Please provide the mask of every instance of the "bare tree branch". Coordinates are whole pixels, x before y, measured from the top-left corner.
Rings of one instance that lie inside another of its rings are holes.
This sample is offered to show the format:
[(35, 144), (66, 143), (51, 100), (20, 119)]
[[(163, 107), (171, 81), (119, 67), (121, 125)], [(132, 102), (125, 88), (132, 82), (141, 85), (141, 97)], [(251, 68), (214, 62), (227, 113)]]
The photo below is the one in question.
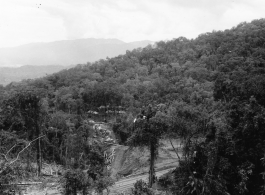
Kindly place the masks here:
[(8, 160), (5, 154), (0, 154), (0, 155), (4, 157), (5, 161), (9, 161)]
[(181, 159), (179, 155), (177, 150), (175, 148), (170, 138), (169, 140), (170, 142), (172, 147), (177, 155), (177, 156), (180, 162)]
[(5, 155), (7, 160), (7, 156), (12, 150), (14, 148), (19, 145), (17, 144), (15, 144), (15, 145), (11, 147), (11, 150), (10, 148), (6, 154)]
[(8, 158), (7, 157), (8, 153), (16, 146), (19, 144), (14, 145), (10, 150), (9, 148), (9, 151), (5, 154), (0, 154), (1, 155), (4, 157), (7, 163), (5, 163), (3, 168), (2, 169), (1, 171), (0, 169), (0, 174), (6, 170), (6, 168), (7, 168), (14, 163), (19, 159), (21, 153), (25, 151), (27, 148), (31, 146), (31, 144), (37, 140), (43, 138), (41, 137), (45, 137), (45, 135), (41, 135), (43, 136), (40, 136), (29, 142), (17, 155), (15, 159), (9, 162)]
[(10, 165), (17, 161), (19, 157), (20, 154), (25, 150), (34, 142), (39, 139), (40, 139), (46, 135), (41, 135), (43, 136), (38, 137), (35, 139), (29, 142), (27, 146), (20, 151), (15, 159), (8, 164)]
[(16, 143), (15, 145), (11, 147), (12, 148), (8, 150), (6, 154), (1, 154), (1, 156), (3, 156), (6, 162), (7, 161), (8, 163), (8, 157), (7, 157), (9, 153), (10, 152), (12, 152), (10, 151), (18, 145)]

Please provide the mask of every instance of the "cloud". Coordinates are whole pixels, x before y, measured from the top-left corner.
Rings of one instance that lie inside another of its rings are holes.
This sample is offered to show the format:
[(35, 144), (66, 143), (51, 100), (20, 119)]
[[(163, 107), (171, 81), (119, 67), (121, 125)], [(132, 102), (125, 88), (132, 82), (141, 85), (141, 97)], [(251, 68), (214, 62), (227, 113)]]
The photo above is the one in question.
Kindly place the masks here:
[(184, 36), (188, 38), (194, 38), (200, 34), (214, 30), (223, 30), (234, 26), (243, 21), (250, 21), (254, 19), (264, 17), (264, 12), (265, 0), (163, 0), (75, 0), (25, 0), (21, 1), (15, 0), (9, 0), (2, 3), (0, 9), (0, 29), (1, 33), (0, 42), (0, 47), (3, 45), (12, 45), (30, 42), (41, 41), (50, 41), (66, 39), (91, 38), (117, 38), (127, 42), (147, 39), (155, 41), (176, 38), (180, 36)]
[(96, 1), (92, 0), (81, 0), (77, 1), (65, 0), (55, 0), (62, 6), (50, 6), (47, 11), (57, 17), (61, 18), (66, 30), (68, 39), (91, 37), (100, 38), (117, 38), (126, 41), (131, 41), (145, 39), (158, 40), (175, 38), (181, 36), (185, 36), (189, 38), (194, 38), (200, 34), (214, 30), (223, 30), (231, 27), (249, 18), (254, 19), (261, 11), (255, 13), (254, 8), (262, 2), (255, 0), (251, 1), (247, 0), (183, 0), (136, 0), (132, 1), (128, 0), (100, 0)]
[(9, 1), (4, 1), (0, 8), (0, 30), (1, 34), (0, 39), (0, 47), (15, 46), (29, 43), (33, 42), (52, 41), (60, 39), (64, 36), (64, 30), (62, 27), (62, 21), (59, 19), (51, 17), (46, 11), (44, 11), (40, 5), (42, 1), (37, 1), (27, 0), (19, 1), (11, 0)]
[(47, 12), (54, 18), (60, 19), (61, 20), (63, 25), (66, 32), (66, 38), (69, 39), (76, 39), (81, 37), (84, 35), (84, 31), (87, 31), (86, 26), (84, 26), (82, 20), (84, 19), (83, 14), (77, 12), (72, 10), (68, 10), (57, 7), (48, 7), (44, 10)]
[(130, 36), (129, 33), (138, 33), (140, 34), (149, 29), (152, 18), (148, 15), (149, 14), (139, 10), (137, 4), (126, 1), (118, 1), (118, 0), (113, 3), (109, 1), (104, 1), (99, 3), (91, 2), (81, 2), (74, 4), (70, 4), (69, 1), (67, 6), (65, 3), (63, 9), (59, 7), (50, 6), (45, 9), (48, 13), (55, 17), (62, 19), (67, 33), (67, 38), (71, 39), (80, 38), (84, 38), (85, 36), (101, 38), (111, 38), (111, 36), (117, 38), (122, 38)]

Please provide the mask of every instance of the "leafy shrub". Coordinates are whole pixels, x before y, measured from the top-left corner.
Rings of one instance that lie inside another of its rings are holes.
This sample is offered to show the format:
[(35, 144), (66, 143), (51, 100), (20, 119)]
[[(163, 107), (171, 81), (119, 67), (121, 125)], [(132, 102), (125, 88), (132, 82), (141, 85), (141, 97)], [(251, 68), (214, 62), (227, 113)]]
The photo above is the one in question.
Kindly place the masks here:
[(113, 185), (114, 183), (113, 179), (111, 177), (107, 176), (99, 176), (97, 173), (95, 179), (93, 179), (87, 171), (79, 169), (72, 169), (74, 170), (69, 170), (65, 173), (63, 181), (64, 191), (63, 193), (66, 195), (76, 195), (81, 193), (81, 194), (85, 195), (89, 192), (88, 191), (93, 189), (97, 192), (100, 193), (107, 189), (108, 191), (108, 187)]
[(147, 183), (142, 180), (138, 180), (134, 185), (134, 188), (132, 188), (132, 195), (154, 195), (154, 194), (150, 188), (148, 187)]
[(80, 170), (70, 170), (65, 173), (63, 181), (64, 188), (64, 192), (62, 192), (66, 195), (77, 195), (78, 192), (82, 192), (85, 195), (87, 191), (89, 186), (90, 186), (90, 182), (87, 176), (87, 174), (79, 169)]

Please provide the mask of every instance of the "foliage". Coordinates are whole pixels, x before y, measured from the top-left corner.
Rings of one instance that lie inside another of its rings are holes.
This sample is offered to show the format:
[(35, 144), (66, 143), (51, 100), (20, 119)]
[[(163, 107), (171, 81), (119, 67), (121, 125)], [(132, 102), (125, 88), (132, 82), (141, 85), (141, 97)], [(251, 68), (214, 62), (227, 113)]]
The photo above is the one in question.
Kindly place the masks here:
[[(99, 189), (103, 189), (105, 184), (110, 184), (103, 168), (104, 164), (100, 142), (95, 142), (92, 125), (89, 119), (111, 121), (116, 135), (120, 138), (120, 143), (136, 146), (146, 146), (150, 148), (151, 160), (153, 164), (161, 138), (180, 138), (183, 144), (183, 158), (167, 186), (174, 194), (258, 194), (264, 193), (264, 152), (265, 84), (265, 19), (259, 19), (249, 23), (243, 22), (229, 30), (201, 34), (195, 39), (190, 40), (184, 37), (180, 37), (169, 41), (161, 41), (147, 47), (128, 51), (123, 55), (78, 66), (35, 80), (28, 80), (17, 83), (12, 83), (4, 87), (0, 85), (0, 152), (3, 153), (15, 143), (26, 143), (40, 135), (46, 136), (20, 158), (24, 161), (34, 161), (42, 159), (46, 161), (62, 164), (73, 171), (69, 176), (78, 180), (79, 176), (74, 174), (74, 170), (80, 173), (92, 166), (95, 171), (90, 170), (87, 174), (96, 181), (104, 181)], [(10, 151), (10, 157), (14, 157), (19, 148)], [(152, 167), (150, 172), (154, 171)]]
[(107, 171), (105, 161), (102, 150), (101, 146), (95, 145), (96, 146), (90, 145), (86, 145), (86, 143), (82, 143), (85, 145), (82, 148), (83, 155), (71, 165), (71, 169), (65, 173), (63, 182), (64, 188), (64, 194), (69, 195), (75, 195), (79, 192), (86, 194), (89, 190), (94, 189), (98, 192), (101, 192), (109, 187), (114, 184), (113, 179), (109, 176), (109, 172)]
[(152, 195), (154, 194), (150, 188), (148, 187), (147, 182), (146, 184), (143, 180), (139, 180), (134, 184), (134, 188), (132, 188), (132, 193), (130, 194), (135, 195)]
[(82, 170), (78, 169), (79, 170), (70, 170), (65, 173), (64, 178), (63, 185), (64, 183), (64, 194), (67, 195), (75, 195), (79, 192), (81, 192), (85, 195), (91, 185), (91, 183), (88, 178), (86, 172), (85, 174)]
[(132, 127), (134, 118), (133, 118), (132, 114), (126, 115), (125, 114), (120, 117), (116, 119), (116, 120), (113, 124), (112, 129), (118, 142), (121, 144), (125, 145), (127, 140), (131, 134), (130, 130)]

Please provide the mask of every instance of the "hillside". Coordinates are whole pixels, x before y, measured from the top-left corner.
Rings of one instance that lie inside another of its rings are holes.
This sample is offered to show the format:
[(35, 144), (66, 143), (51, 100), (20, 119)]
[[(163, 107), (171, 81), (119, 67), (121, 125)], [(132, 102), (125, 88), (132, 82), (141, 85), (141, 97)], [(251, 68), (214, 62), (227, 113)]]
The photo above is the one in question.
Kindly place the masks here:
[[(123, 55), (99, 60), (93, 63), (82, 64), (39, 79), (25, 81), (0, 87), (0, 133), (1, 153), (6, 154), (15, 143), (28, 142), (41, 135), (46, 136), (38, 147), (36, 143), (31, 149), (31, 155), (21, 155), (21, 161), (29, 161), (40, 162), (41, 156), (45, 162), (55, 162), (69, 168), (65, 178), (69, 188), (78, 189), (70, 185), (73, 178), (80, 185), (78, 191), (87, 190), (88, 186), (97, 189), (104, 184), (106, 186), (111, 185), (110, 171), (106, 169), (109, 162), (104, 158), (102, 144), (91, 144), (96, 138), (88, 124), (90, 120), (107, 122), (112, 129), (118, 143), (122, 148), (117, 150), (117, 159), (125, 163), (115, 162), (113, 166), (120, 175), (128, 175), (136, 171), (137, 159), (141, 160), (138, 166), (149, 164), (149, 183), (156, 182), (163, 188), (173, 194), (202, 194), (209, 195), (244, 194), (248, 195), (264, 193), (265, 139), (265, 18), (248, 23), (244, 22), (231, 29), (201, 34), (195, 39), (180, 37), (166, 42), (160, 41), (154, 45), (128, 51)], [(172, 141), (180, 140), (183, 146), (181, 159), (173, 172), (157, 180), (154, 176), (154, 162), (161, 162), (168, 160), (162, 155), (163, 140)], [(150, 154), (139, 158), (140, 152), (135, 152), (123, 158), (127, 147), (145, 149)], [(0, 174), (0, 182), (7, 177)], [(16, 156), (17, 149), (9, 155)]]
[(4, 86), (12, 82), (19, 82), (23, 80), (40, 78), (41, 77), (47, 76), (48, 74), (52, 74), (64, 69), (68, 67), (62, 66), (51, 65), (47, 66), (35, 66), (25, 65), (27, 66), (15, 67), (0, 67), (0, 85), (2, 85)]
[(91, 39), (66, 40), (46, 43), (35, 43), (9, 48), (0, 48), (0, 67), (6, 66), (4, 67), (19, 65), (61, 65), (66, 66), (83, 63), (91, 62), (108, 57), (113, 57), (121, 54), (125, 54), (126, 50), (131, 50), (140, 47), (144, 47), (151, 43), (150, 41), (143, 41), (127, 43), (116, 39), (95, 39), (89, 38)]

